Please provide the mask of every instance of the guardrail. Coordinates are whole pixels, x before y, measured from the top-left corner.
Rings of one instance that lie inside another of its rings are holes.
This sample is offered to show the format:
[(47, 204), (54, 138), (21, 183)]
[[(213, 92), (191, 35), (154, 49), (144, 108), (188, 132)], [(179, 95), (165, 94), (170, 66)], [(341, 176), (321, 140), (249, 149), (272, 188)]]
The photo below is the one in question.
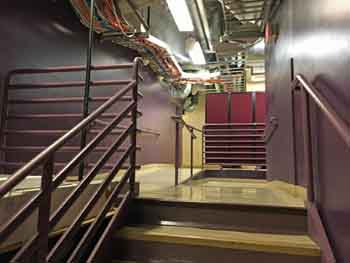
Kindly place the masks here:
[(176, 123), (176, 131), (177, 137), (176, 135), (175, 150), (175, 185), (178, 185), (179, 181), (179, 173), (180, 163), (179, 156), (180, 146), (180, 142), (179, 135), (181, 126), (185, 127), (189, 132), (190, 134), (190, 174), (191, 178), (193, 177), (194, 173), (193, 174), (194, 164), (194, 157), (193, 159), (194, 151), (194, 141), (197, 137), (194, 132), (198, 132), (202, 133), (203, 131), (202, 130), (190, 125), (185, 122), (181, 116), (173, 116), (172, 118)]
[[(303, 143), (303, 149), (304, 173), (308, 181), (308, 200), (313, 203), (315, 198), (314, 191), (314, 183), (312, 147), (311, 118), (310, 120), (310, 101), (312, 100), (325, 115), (329, 121), (336, 130), (348, 147), (350, 147), (350, 128), (346, 121), (344, 121), (329, 102), (304, 76), (299, 74), (295, 78), (292, 86), (293, 124), (293, 133), (296, 134), (295, 116), (294, 101), (295, 93), (302, 92), (301, 101), (301, 117), (302, 121)], [(294, 155), (297, 156), (297, 150), (294, 146)], [(294, 143), (296, 139), (294, 135)]]
[[(6, 198), (12, 189), (38, 168), (42, 166), (41, 186), (40, 191), (0, 228), (0, 243), (5, 241), (38, 208), (37, 233), (21, 247), (11, 262), (22, 262), (26, 259), (37, 257), (35, 262), (61, 262), (69, 257), (68, 262), (79, 262), (89, 246), (94, 242), (94, 248), (88, 257), (88, 262), (94, 262), (108, 239), (111, 232), (118, 223), (122, 214), (127, 207), (135, 191), (137, 117), (139, 66), (143, 60), (137, 57), (133, 63), (120, 65), (92, 66), (93, 70), (114, 69), (133, 69), (133, 79), (127, 82), (127, 86), (121, 89), (74, 127), (13, 174), (7, 181), (0, 185), (0, 198)], [(81, 164), (84, 160), (113, 129), (125, 119), (130, 115), (131, 122), (112, 143), (55, 212), (50, 214), (52, 194), (72, 171)], [(79, 134), (95, 121), (117, 102), (127, 97), (128, 105), (118, 114), (72, 159), (58, 173), (54, 175), (55, 154), (70, 140)], [(48, 245), (50, 232), (67, 212), (114, 153), (121, 149), (122, 144), (126, 143), (129, 136), (129, 142), (122, 154), (109, 171), (103, 181), (74, 221), (50, 250)], [(128, 158), (129, 164), (126, 171), (108, 197), (102, 208), (93, 222), (81, 238), (77, 245), (72, 242), (86, 217), (94, 207), (102, 195), (108, 189), (116, 174), (119, 172)], [(41, 72), (72, 72), (86, 70), (81, 66), (76, 67), (68, 67), (31, 70), (16, 70), (9, 73), (7, 77), (8, 83), (11, 87), (10, 80), (12, 75), (23, 71), (27, 74)], [(118, 196), (129, 180), (129, 188), (118, 204), (118, 208), (100, 235), (96, 237), (97, 232), (104, 221), (106, 215), (115, 204)], [(6, 116), (6, 110), (1, 117), (3, 121)], [(55, 86), (65, 86), (65, 84), (55, 84)]]

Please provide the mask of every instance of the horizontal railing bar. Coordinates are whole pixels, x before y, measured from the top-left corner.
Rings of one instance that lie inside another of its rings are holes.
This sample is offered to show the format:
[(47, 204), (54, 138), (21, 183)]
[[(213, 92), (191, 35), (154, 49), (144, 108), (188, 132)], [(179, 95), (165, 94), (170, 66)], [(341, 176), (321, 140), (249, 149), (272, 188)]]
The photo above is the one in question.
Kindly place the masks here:
[(0, 198), (1, 198), (16, 185), (24, 179), (27, 175), (44, 161), (49, 155), (53, 153), (62, 146), (69, 140), (82, 131), (86, 127), (90, 124), (99, 116), (114, 104), (119, 98), (123, 96), (128, 92), (136, 85), (136, 81), (134, 81), (125, 88), (121, 90), (87, 117), (80, 122), (76, 126), (63, 136), (57, 140), (52, 144), (45, 150), (39, 154), (28, 163), (11, 176), (7, 181), (0, 185)]
[(112, 230), (117, 228), (121, 221), (121, 219), (124, 215), (123, 213), (128, 206), (130, 202), (132, 195), (132, 194), (129, 190), (119, 205), (118, 209), (109, 222), (107, 226), (104, 230), (101, 236), (90, 255), (87, 261), (88, 262), (96, 262), (99, 253), (105, 242), (105, 241), (109, 239), (113, 232), (114, 231)]
[(296, 81), (298, 81), (303, 87), (326, 116), (331, 123), (337, 131), (349, 148), (350, 146), (350, 130), (349, 126), (340, 116), (329, 102), (306, 78), (299, 74), (299, 75), (296, 76)]
[[(25, 162), (0, 162), (0, 165), (3, 166), (21, 167), (25, 165), (27, 163)], [(68, 164), (64, 163), (59, 163), (55, 162), (55, 167), (64, 167)], [(103, 168), (104, 169), (112, 168), (113, 166), (113, 164), (112, 163), (108, 163), (104, 165)], [(85, 165), (88, 167), (92, 167), (96, 165), (96, 163), (89, 163)], [(138, 169), (142, 168), (140, 167), (142, 166), (138, 164), (136, 167)], [(127, 169), (129, 167), (127, 166), (123, 166), (123, 169)]]
[[(77, 65), (79, 66), (77, 66), (70, 66), (58, 67), (36, 68), (28, 68), (16, 69), (9, 72), (9, 75), (26, 74), (38, 74), (45, 73), (76, 72), (86, 71), (86, 66)], [(91, 65), (91, 70), (95, 71), (100, 70), (124, 69), (128, 68), (132, 68), (134, 64), (130, 63), (124, 63), (126, 64), (122, 64), (100, 65)]]
[(29, 201), (23, 208), (13, 216), (11, 218), (6, 224), (2, 225), (1, 229), (0, 230), (0, 243), (7, 239), (17, 228), (17, 227), (25, 221), (32, 213), (38, 206), (42, 197), (42, 192), (39, 192), (36, 196)]
[[(74, 113), (68, 113), (62, 114), (64, 113), (60, 114), (9, 114), (7, 119), (48, 119), (67, 118), (82, 118), (83, 116), (82, 114)], [(106, 118), (112, 118), (117, 116), (116, 114), (112, 113), (105, 113), (100, 115), (100, 116)], [(138, 116), (142, 115), (142, 114), (139, 110), (138, 112)], [(132, 116), (128, 116), (129, 118)]]
[[(84, 87), (86, 82), (82, 81), (74, 81), (66, 82), (68, 81), (64, 82), (53, 82), (31, 83), (16, 83), (8, 84), (7, 87), (11, 89), (8, 90), (21, 90), (32, 89), (53, 88), (80, 87)], [(90, 81), (90, 87), (108, 86), (121, 85), (125, 85), (130, 84), (133, 80), (129, 79), (131, 80), (116, 80)], [(142, 96), (142, 95), (139, 91), (139, 95)], [(139, 77), (143, 80), (142, 76)]]
[[(68, 163), (66, 167), (64, 167), (54, 179), (54, 189), (61, 184), (68, 174), (70, 172), (93, 150), (93, 148), (97, 146), (108, 134), (113, 127), (122, 121), (125, 115), (129, 113), (136, 105), (132, 102), (124, 111), (107, 126), (92, 140)], [(132, 124), (118, 137), (118, 139), (113, 143), (118, 145), (122, 143), (131, 131)], [(108, 150), (109, 152), (110, 148), (109, 146)]]
[[(77, 87), (84, 87), (86, 82), (82, 81), (74, 81), (66, 82), (68, 81), (65, 82), (52, 82), (30, 83), (21, 83), (9, 84), (8, 87), (11, 90), (33, 89), (52, 88), (56, 88)], [(125, 85), (129, 84), (133, 81), (131, 80), (107, 80), (102, 81), (90, 81), (90, 86), (93, 87), (105, 86), (116, 85)]]
[[(87, 247), (90, 245), (92, 240), (94, 239), (97, 232), (104, 220), (106, 215), (110, 210), (113, 204), (115, 203), (116, 199), (122, 190), (130, 176), (133, 168), (129, 168), (125, 175), (121, 179), (118, 184), (108, 198), (106, 202), (93, 223), (89, 227), (87, 231), (86, 231), (71, 255), (68, 260), (68, 262), (80, 262), (83, 255), (86, 251)], [(108, 176), (106, 180), (112, 181), (114, 176), (118, 171), (112, 169)], [(111, 179), (108, 178), (111, 177)]]
[[(66, 97), (64, 98), (50, 98), (30, 99), (17, 99), (11, 100), (13, 99), (8, 100), (8, 103), (15, 104), (25, 104), (44, 103), (53, 103), (78, 102), (82, 102), (84, 98), (80, 97)], [(94, 97), (96, 98), (91, 98), (88, 100), (93, 101), (105, 101), (109, 99), (109, 97)]]
[[(58, 135), (67, 133), (70, 130), (5, 130), (4, 133), (10, 135), (8, 134), (24, 135), (28, 134), (33, 135), (46, 135), (44, 134), (51, 135)], [(99, 130), (93, 129), (94, 130), (89, 130), (88, 133), (94, 134), (100, 132)], [(121, 130), (115, 130), (111, 131), (111, 134), (119, 134), (123, 131)], [(117, 126), (116, 128), (118, 128)], [(122, 127), (121, 129), (123, 129)]]
[[(10, 104), (34, 104), (39, 103), (37, 104), (44, 103), (63, 103), (78, 102), (82, 102), (84, 98), (80, 98), (76, 97), (78, 98), (57, 98), (37, 99), (12, 99), (8, 100), (9, 105)], [(91, 103), (92, 102), (101, 102), (106, 101), (111, 97), (98, 97), (94, 98), (90, 98)], [(119, 101), (129, 101), (133, 100), (131, 96), (125, 96), (121, 98), (120, 97)]]
[[(35, 152), (44, 150), (45, 148), (46, 150), (46, 146), (8, 146), (4, 147), (1, 147), (0, 149), (6, 151), (31, 151)], [(63, 147), (58, 150), (58, 152), (70, 152), (79, 151), (82, 149), (78, 146), (66, 146), (68, 147)], [(109, 148), (107, 147), (95, 147), (93, 150), (93, 152), (98, 151), (98, 152), (105, 151)], [(121, 148), (116, 151), (118, 152), (123, 152), (127, 149), (123, 148)], [(136, 149), (139, 151), (141, 148), (139, 145)]]
[[(87, 203), (74, 221), (69, 228), (57, 242), (53, 248), (50, 252), (47, 258), (48, 262), (62, 262), (59, 260), (62, 260), (67, 251), (66, 250), (71, 248), (66, 245), (71, 243), (72, 239), (76, 234), (81, 224), (85, 218), (91, 211), (103, 193), (108, 187), (109, 183), (112, 178), (107, 178), (98, 188), (91, 198)], [(69, 196), (62, 205), (58, 208), (50, 221), (50, 226), (53, 225), (59, 221), (58, 218), (64, 215), (68, 208), (73, 204), (76, 199), (80, 195), (80, 191), (86, 187), (92, 179), (97, 173), (100, 168), (98, 164), (97, 166), (92, 169), (79, 185)], [(132, 150), (133, 146), (131, 145), (128, 149), (115, 165), (116, 169), (112, 169), (115, 171), (119, 171), (125, 161), (129, 156)], [(103, 163), (103, 161), (107, 161), (109, 158), (109, 153), (107, 153), (100, 159), (99, 163)], [(120, 143), (117, 143), (110, 147), (113, 153), (114, 147), (118, 148), (119, 144)]]

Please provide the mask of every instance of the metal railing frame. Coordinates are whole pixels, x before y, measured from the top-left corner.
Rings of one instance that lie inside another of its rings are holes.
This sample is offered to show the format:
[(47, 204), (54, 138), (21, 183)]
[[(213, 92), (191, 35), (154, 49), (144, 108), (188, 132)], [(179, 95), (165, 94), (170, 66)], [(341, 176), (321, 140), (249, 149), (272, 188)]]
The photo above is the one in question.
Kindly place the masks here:
[[(72, 244), (71, 239), (77, 232), (85, 218), (110, 184), (128, 157), (130, 163), (127, 171), (111, 194), (94, 222), (83, 237), (83, 244), (79, 243), (70, 258), (71, 262), (81, 259), (82, 255), (86, 250), (86, 246), (96, 232), (107, 212), (111, 209), (122, 189), (129, 179), (129, 189), (122, 199), (118, 209), (105, 229), (89, 258), (92, 263), (96, 259), (110, 234), (112, 227), (118, 224), (118, 220), (135, 192), (136, 148), (138, 88), (138, 72), (139, 66), (143, 61), (139, 58), (135, 58), (134, 63), (121, 65), (93, 66), (95, 70), (122, 68), (133, 68), (133, 80), (125, 87), (116, 93), (68, 132), (61, 137), (16, 172), (6, 181), (0, 185), (0, 198), (4, 198), (11, 190), (28, 176), (36, 169), (42, 166), (42, 177), (40, 191), (0, 228), (0, 243), (4, 241), (38, 208), (38, 215), (37, 233), (21, 247), (11, 262), (21, 262), (36, 255), (36, 262), (58, 262), (67, 255)], [(52, 193), (65, 179), (97, 146), (119, 123), (127, 117), (130, 112), (132, 116), (132, 123), (119, 136), (101, 157), (93, 167), (62, 204), (50, 215)], [(77, 135), (117, 102), (125, 96), (128, 92), (132, 92), (132, 101), (92, 140), (61, 170), (55, 176), (53, 168), (55, 163), (54, 158), (55, 153), (60, 149), (71, 139)], [(112, 168), (105, 179), (66, 232), (62, 236), (50, 252), (48, 247), (49, 233), (66, 213), (108, 160), (120, 147), (126, 140), (130, 135), (130, 142), (126, 150)], [(68, 72), (84, 70), (84, 67), (69, 67), (42, 69), (39, 70), (43, 72), (52, 71)], [(11, 71), (6, 78), (10, 81), (10, 76), (19, 72), (33, 73), (39, 71), (30, 69), (31, 70), (19, 70)], [(2, 116), (2, 120), (6, 118), (7, 111), (5, 110)]]
[(179, 169), (180, 167), (178, 158), (180, 149), (180, 142), (179, 138), (180, 130), (181, 127), (185, 127), (188, 131), (190, 134), (190, 175), (191, 179), (194, 175), (194, 171), (193, 173), (194, 167), (194, 157), (193, 159), (194, 153), (194, 140), (198, 139), (197, 138), (197, 134), (196, 136), (195, 132), (203, 133), (204, 132), (200, 129), (186, 123), (181, 116), (174, 116), (171, 118), (175, 121), (176, 125), (176, 132), (175, 153), (176, 158), (175, 163), (175, 186), (179, 184)]
[[(324, 114), (329, 121), (336, 130), (348, 147), (350, 147), (350, 129), (348, 123), (340, 117), (340, 116), (334, 108), (328, 101), (325, 96), (320, 93), (303, 75), (299, 74), (294, 79), (292, 86), (292, 99), (294, 104), (294, 95), (301, 92), (301, 115), (303, 139), (304, 176), (307, 178), (308, 197), (308, 201), (312, 203), (315, 201), (314, 184), (314, 174), (313, 167), (314, 169), (312, 146), (312, 141), (310, 109), (310, 102), (313, 101)], [(294, 105), (292, 110), (293, 114), (293, 137), (294, 145), (296, 145), (295, 140), (296, 129), (295, 120), (296, 119)], [(297, 156), (297, 150), (294, 146), (294, 156)]]

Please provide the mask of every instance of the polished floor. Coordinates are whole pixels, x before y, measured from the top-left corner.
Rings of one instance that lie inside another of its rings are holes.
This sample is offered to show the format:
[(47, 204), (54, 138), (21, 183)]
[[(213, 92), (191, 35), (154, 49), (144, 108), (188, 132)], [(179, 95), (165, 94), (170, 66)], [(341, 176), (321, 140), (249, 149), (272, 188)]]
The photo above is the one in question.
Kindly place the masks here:
[[(173, 166), (160, 164), (161, 165), (146, 165), (136, 172), (136, 181), (139, 182), (140, 189), (139, 198), (146, 198), (172, 200), (187, 202), (205, 202), (226, 203), (260, 205), (271, 206), (304, 208), (305, 192), (299, 187), (293, 186), (280, 182), (269, 182), (264, 180), (244, 179), (209, 178), (194, 180), (190, 180), (190, 169), (184, 168), (179, 171), (179, 185), (175, 187), (175, 170)], [(13, 192), (29, 191), (40, 187), (40, 177), (29, 177), (15, 188)], [(101, 174), (95, 178), (94, 183), (102, 181), (105, 175)], [(67, 181), (64, 185), (76, 185), (77, 181)], [(124, 173), (122, 170), (118, 175), (115, 180)], [(2, 176), (0, 182), (5, 181), (6, 177)], [(197, 173), (201, 169), (195, 169), (193, 173)]]
[(153, 167), (149, 169), (140, 170), (137, 175), (137, 179), (140, 183), (140, 197), (167, 200), (174, 200), (186, 202), (204, 202), (227, 203), (259, 205), (272, 206), (305, 208), (304, 201), (305, 197), (302, 189), (280, 182), (269, 182), (265, 180), (243, 179), (210, 178), (194, 180), (189, 180), (189, 169), (181, 169), (180, 174), (180, 178), (183, 183), (175, 187), (174, 184), (174, 169), (170, 167)]

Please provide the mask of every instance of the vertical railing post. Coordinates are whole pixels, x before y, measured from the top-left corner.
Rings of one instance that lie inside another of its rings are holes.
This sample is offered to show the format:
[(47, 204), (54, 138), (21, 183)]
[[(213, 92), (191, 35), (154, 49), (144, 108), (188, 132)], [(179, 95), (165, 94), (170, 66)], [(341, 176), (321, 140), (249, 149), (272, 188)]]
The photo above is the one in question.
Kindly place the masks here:
[(305, 90), (306, 89), (302, 89), (301, 104), (302, 117), (303, 137), (303, 141), (304, 175), (307, 179), (308, 201), (313, 202), (314, 200), (314, 193), (313, 170), (313, 162), (311, 142), (311, 132), (310, 113), (309, 96)]
[[(10, 82), (10, 74), (8, 74), (5, 79), (3, 93), (1, 94), (3, 99), (2, 99), (0, 127), (0, 144), (1, 148), (6, 146), (5, 134), (6, 124), (8, 113), (8, 89)], [(0, 160), (1, 161), (5, 161), (5, 151), (1, 151)], [(6, 173), (5, 169), (5, 165), (1, 167), (0, 171), (4, 174)]]
[(139, 66), (138, 58), (136, 58), (134, 62), (134, 66), (133, 79), (134, 79), (136, 83), (132, 90), (132, 94), (134, 105), (134, 107), (132, 111), (132, 121), (133, 127), (131, 133), (131, 140), (132, 149), (130, 157), (130, 163), (132, 171), (130, 177), (129, 181), (130, 185), (130, 192), (135, 195), (135, 188), (136, 166), (136, 155), (137, 149), (136, 151), (137, 139), (137, 118), (138, 94), (139, 72), (138, 64)]
[(193, 128), (191, 128), (190, 131), (191, 140), (190, 145), (190, 175), (192, 179), (193, 175), (193, 167), (194, 163), (193, 165), (194, 145), (194, 141), (195, 137)]
[(39, 207), (38, 218), (38, 226), (37, 224), (38, 232), (38, 247), (37, 251), (38, 263), (47, 263), (46, 258), (48, 254), (49, 228), (50, 212), (51, 208), (52, 186), (52, 181), (54, 165), (54, 160), (52, 155), (44, 164), (43, 169), (41, 180), (41, 192), (42, 196)]
[(204, 169), (205, 157), (206, 150), (205, 145), (205, 138), (204, 134), (205, 136), (205, 130), (203, 126), (202, 135), (201, 133), (202, 139), (202, 164), (201, 166), (202, 170)]
[[(179, 183), (179, 177), (180, 159), (180, 123), (177, 121), (175, 121), (175, 185), (176, 187)], [(178, 106), (176, 110), (176, 115), (179, 116), (179, 111)]]
[(293, 161), (294, 175), (293, 182), (296, 186), (298, 183), (298, 158), (297, 153), (296, 124), (296, 113), (295, 111), (296, 107), (295, 102), (296, 104), (296, 99), (295, 97), (297, 93), (297, 89), (298, 90), (295, 84), (294, 75), (295, 77), (294, 68), (294, 58), (290, 58), (290, 79), (292, 84), (291, 95), (291, 101), (292, 121), (292, 133), (293, 153)]
[[(89, 108), (90, 92), (91, 74), (92, 64), (91, 66), (92, 60), (92, 54), (94, 38), (94, 0), (90, 0), (90, 18), (89, 35), (89, 39), (87, 51), (86, 69), (85, 82), (84, 96), (83, 105), (83, 119), (87, 117), (89, 114)], [(84, 128), (82, 131), (81, 138), (81, 149), (83, 149), (86, 145), (87, 136), (88, 128)], [(83, 177), (84, 173), (84, 162), (82, 162), (79, 168), (79, 179), (80, 181)]]

